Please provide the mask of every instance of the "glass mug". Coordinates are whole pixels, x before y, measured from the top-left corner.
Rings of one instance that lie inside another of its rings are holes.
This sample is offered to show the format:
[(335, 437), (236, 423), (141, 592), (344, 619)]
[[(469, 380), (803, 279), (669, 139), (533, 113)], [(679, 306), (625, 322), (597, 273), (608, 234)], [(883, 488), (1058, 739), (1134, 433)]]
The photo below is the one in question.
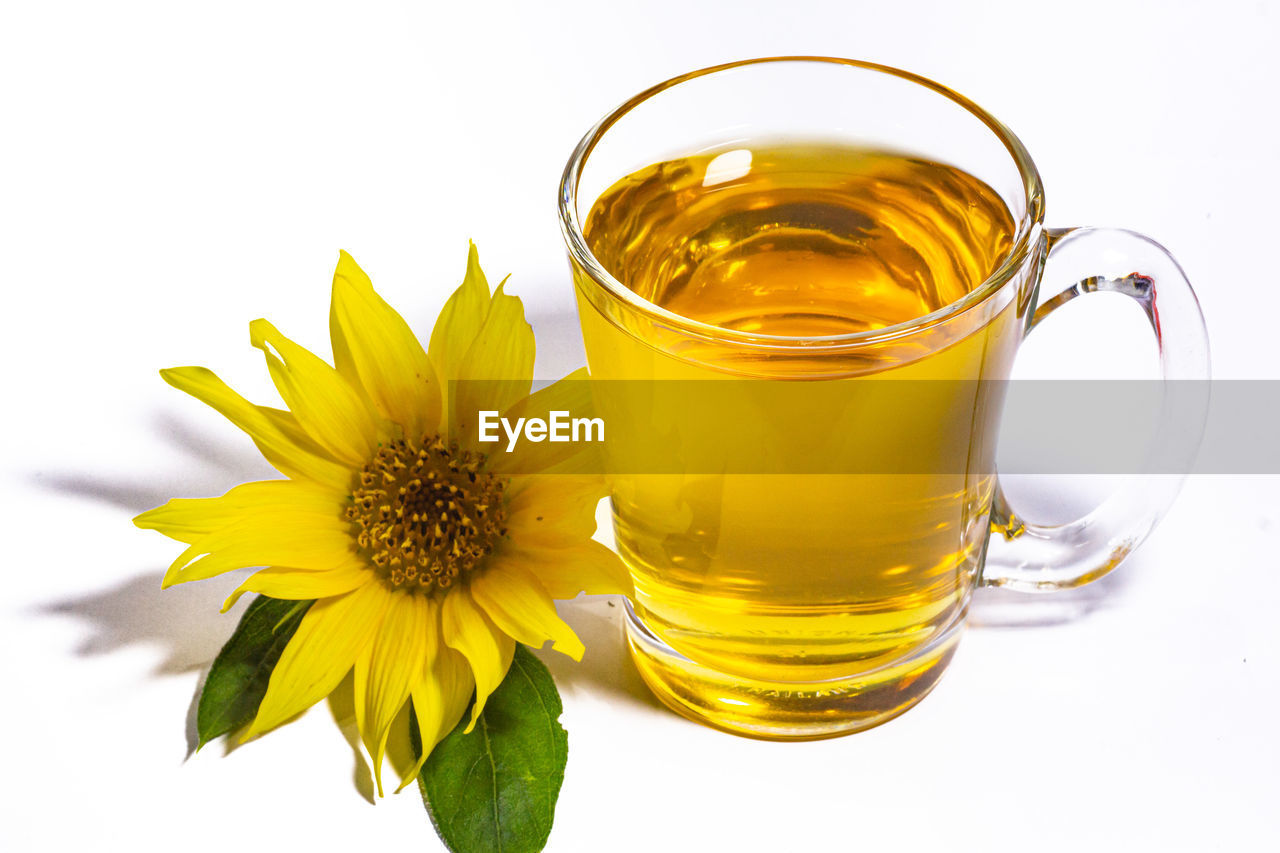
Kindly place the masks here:
[[(597, 392), (611, 382), (746, 379), (778, 383), (841, 383), (853, 394), (885, 379), (1007, 379), (1019, 341), (1044, 317), (1075, 296), (1108, 290), (1134, 298), (1150, 319), (1165, 379), (1208, 379), (1208, 343), (1196, 296), (1175, 261), (1156, 243), (1126, 230), (1044, 228), (1041, 178), (1019, 139), (983, 109), (943, 86), (908, 72), (860, 61), (818, 57), (781, 57), (737, 62), (693, 72), (643, 91), (599, 121), (576, 147), (563, 175), (559, 202), (590, 373)], [(1139, 476), (1074, 523), (1042, 526), (1020, 517), (1003, 496), (993, 470), (1000, 400), (945, 399), (946, 417), (883, 403), (846, 433), (849, 442), (914, 442), (902, 453), (953, 454), (952, 464), (927, 472), (769, 473), (611, 468), (611, 497), (617, 545), (636, 583), (625, 621), (631, 653), (643, 678), (662, 702), (690, 718), (730, 732), (769, 739), (809, 739), (841, 735), (877, 725), (909, 709), (932, 689), (954, 653), (976, 585), (1048, 592), (1089, 583), (1117, 566), (1150, 532), (1181, 486), (1182, 476)], [(878, 223), (831, 207), (830, 169), (863, 169), (858, 179), (875, 193), (900, 192), (876, 210), (906, 216), (876, 238), (899, 254), (877, 267), (840, 267), (871, 241)], [(887, 312), (860, 327), (845, 321), (869, 281), (888, 263), (909, 283), (926, 277), (901, 258), (945, 258), (954, 280), (917, 305), (897, 291), (877, 303)], [(1165, 416), (1154, 441), (1161, 472), (1189, 470), (1203, 425), (1203, 404)], [(731, 421), (670, 418), (652, 428), (655, 439), (711, 444), (737, 436)], [(706, 220), (706, 211), (730, 196), (711, 193), (777, 167), (785, 188), (752, 185), (738, 193), (739, 240)], [(791, 263), (788, 311), (766, 317), (764, 276), (781, 257)], [(613, 398), (607, 420), (651, 425), (654, 415), (639, 393)], [(840, 238), (835, 266), (822, 267), (814, 232), (855, 221), (855, 240)], [(979, 265), (959, 263), (955, 246), (927, 244), (952, 232), (969, 234)], [(945, 227), (926, 233), (911, 207), (934, 203)], [(750, 440), (771, 434), (766, 412)], [(1062, 289), (1042, 299), (1042, 277)], [(797, 239), (800, 253), (778, 254)]]

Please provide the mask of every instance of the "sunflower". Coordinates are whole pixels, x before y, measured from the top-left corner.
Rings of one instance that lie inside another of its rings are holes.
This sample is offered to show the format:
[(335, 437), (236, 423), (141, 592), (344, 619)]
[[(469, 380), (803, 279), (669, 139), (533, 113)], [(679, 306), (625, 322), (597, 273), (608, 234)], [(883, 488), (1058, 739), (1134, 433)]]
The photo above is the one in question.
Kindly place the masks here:
[(474, 426), (480, 409), (529, 416), (585, 407), (583, 382), (562, 381), (530, 395), (535, 343), (520, 300), (503, 292), (504, 281), (492, 294), (472, 244), (464, 281), (445, 304), (425, 350), (400, 315), (376, 293), (367, 274), (343, 251), (334, 276), (330, 317), (333, 366), (259, 319), (250, 324), (251, 344), (264, 352), (270, 375), (288, 409), (252, 405), (204, 367), (180, 367), (160, 371), (166, 382), (211, 406), (247, 433), (284, 479), (245, 483), (216, 498), (175, 499), (133, 520), (188, 545), (164, 575), (163, 585), (206, 579), (240, 568), (261, 566), (229, 596), (224, 612), (246, 591), (286, 600), (314, 600), (278, 661), (246, 739), (276, 728), (327, 696), (352, 674), (357, 724), (382, 791), (381, 772), (391, 722), (411, 699), (423, 746), (422, 758), (403, 780), (411, 780), (435, 744), (458, 723), (474, 695), (469, 730), (506, 674), (517, 642), (554, 648), (580, 660), (583, 644), (557, 614), (552, 601), (580, 593), (630, 592), (630, 582), (617, 556), (593, 539), (595, 507), (605, 491), (601, 479), (579, 473), (584, 444), (520, 443), (513, 452), (485, 453)]

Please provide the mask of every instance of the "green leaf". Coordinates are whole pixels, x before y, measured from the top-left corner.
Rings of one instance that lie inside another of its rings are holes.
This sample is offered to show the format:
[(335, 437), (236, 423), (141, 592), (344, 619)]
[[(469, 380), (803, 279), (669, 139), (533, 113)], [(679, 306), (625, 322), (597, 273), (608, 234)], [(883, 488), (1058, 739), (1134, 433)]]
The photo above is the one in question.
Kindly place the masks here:
[[(522, 645), (517, 645), (511, 668), (502, 683), (489, 698), (473, 731), (463, 734), (471, 712), (464, 713), (461, 722), (436, 747), (424, 765), (417, 782), (437, 833), (453, 853), (536, 853), (544, 848), (550, 832), (567, 759), (567, 733), (558, 720), (563, 708), (555, 684), (545, 666)], [(415, 753), (422, 753), (416, 723), (410, 727)]]
[(197, 711), (198, 749), (218, 737), (248, 724), (256, 714), (266, 690), (272, 671), (312, 602), (280, 600), (258, 595), (247, 609), (235, 631), (215, 659), (202, 690)]

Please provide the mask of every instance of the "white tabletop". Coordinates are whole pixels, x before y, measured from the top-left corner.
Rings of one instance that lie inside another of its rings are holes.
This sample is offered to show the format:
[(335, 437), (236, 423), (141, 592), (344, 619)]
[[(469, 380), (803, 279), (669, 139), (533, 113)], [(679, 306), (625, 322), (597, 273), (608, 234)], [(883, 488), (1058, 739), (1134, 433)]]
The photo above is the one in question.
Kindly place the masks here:
[[(731, 2), (355, 4), (9, 3), (0, 17), (0, 241), (3, 245), (3, 580), (0, 584), (0, 717), (6, 771), (0, 781), (0, 846), (7, 850), (142, 850), (439, 848), (414, 791), (370, 804), (349, 745), (322, 704), (295, 724), (227, 755), (219, 744), (187, 759), (187, 716), (202, 673), (236, 622), (217, 613), (229, 579), (158, 589), (174, 543), (131, 527), (129, 517), (172, 496), (206, 496), (272, 472), (237, 431), (158, 380), (159, 366), (206, 364), (257, 400), (272, 399), (259, 354), (248, 346), (247, 321), (261, 316), (325, 353), (328, 286), (338, 248), (351, 250), (386, 296), (424, 333), (461, 273), (468, 237), (477, 240), (485, 267), (525, 300), (539, 341), (538, 376), (553, 378), (583, 363), (552, 195), (570, 148), (598, 116), (648, 83), (738, 57), (786, 53), (849, 55), (906, 67), (947, 83), (990, 109), (1024, 139), (1045, 178), (1050, 223), (1124, 225), (1150, 234), (1173, 249), (1201, 294), (1218, 377), (1278, 378), (1276, 242), (1280, 14), (1262, 2), (1053, 4)], [(1111, 577), (1072, 596), (1058, 613), (982, 594), (953, 667), (921, 706), (881, 728), (842, 739), (793, 745), (750, 741), (704, 729), (656, 706), (621, 648), (619, 608), (607, 599), (578, 599), (562, 609), (589, 647), (581, 665), (543, 651), (563, 693), (571, 754), (549, 850), (1277, 849), (1280, 747), (1279, 477), (1194, 477), (1156, 534)], [(1021, 370), (1058, 375), (1141, 374), (1150, 348), (1133, 316), (1081, 311), (1038, 332)]]

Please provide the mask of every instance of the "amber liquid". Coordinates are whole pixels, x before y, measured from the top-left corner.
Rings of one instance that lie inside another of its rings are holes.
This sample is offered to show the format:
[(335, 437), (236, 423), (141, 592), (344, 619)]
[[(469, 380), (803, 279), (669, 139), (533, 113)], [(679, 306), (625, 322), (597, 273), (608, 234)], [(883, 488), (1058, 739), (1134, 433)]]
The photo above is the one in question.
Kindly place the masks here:
[[(906, 702), (921, 665), (892, 670), (956, 625), (967, 605), (987, 531), (993, 480), (990, 474), (995, 413), (961, 400), (940, 400), (919, 411), (868, 412), (856, 404), (868, 381), (1006, 376), (1017, 335), (1016, 306), (970, 311), (928, 330), (838, 355), (783, 354), (676, 333), (633, 312), (595, 300), (578, 270), (580, 311), (592, 377), (631, 380), (761, 378), (845, 383), (851, 405), (831, 423), (850, 447), (867, 438), (890, 442), (909, 425), (926, 424), (927, 447), (903, 447), (903, 454), (955, 446), (957, 458), (934, 474), (726, 475), (633, 473), (614, 477), (612, 496), (618, 546), (636, 581), (636, 613), (659, 640), (697, 664), (658, 672), (637, 653), (642, 672), (666, 702), (726, 728), (769, 736), (806, 736), (805, 704), (788, 701), (813, 683), (852, 684), (862, 672), (893, 680), (893, 696), (875, 703)], [(617, 182), (594, 202), (583, 229), (594, 254), (624, 286), (671, 312), (728, 330), (799, 337), (838, 335), (880, 329), (921, 318), (962, 298), (989, 277), (1013, 246), (1014, 219), (998, 195), (981, 181), (953, 167), (889, 152), (820, 144), (786, 143), (706, 152), (645, 167)], [(651, 441), (678, 442), (711, 431), (731, 443), (742, 431), (734, 423), (682, 422), (679, 414), (633, 407), (610, 416), (654, 423)], [(747, 686), (731, 698), (704, 666)], [(786, 412), (778, 412), (777, 453), (786, 453)], [(832, 713), (814, 701), (814, 716)]]

